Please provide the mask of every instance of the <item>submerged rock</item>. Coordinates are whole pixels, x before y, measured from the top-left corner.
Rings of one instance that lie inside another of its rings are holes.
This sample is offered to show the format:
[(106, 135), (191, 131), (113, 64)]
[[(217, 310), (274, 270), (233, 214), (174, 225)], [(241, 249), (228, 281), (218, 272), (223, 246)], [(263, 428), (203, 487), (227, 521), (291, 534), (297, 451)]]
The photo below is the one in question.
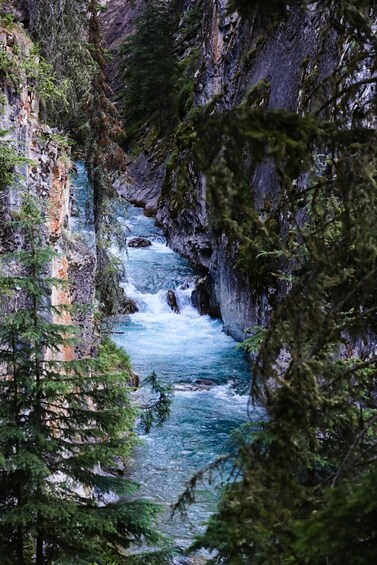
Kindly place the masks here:
[(141, 237), (135, 237), (128, 242), (128, 246), (134, 248), (144, 248), (148, 247), (152, 245), (151, 241), (145, 238)]
[[(200, 556), (184, 557), (186, 556), (177, 555), (179, 556), (174, 557), (172, 561), (169, 562), (169, 565), (203, 565), (205, 564), (207, 560), (205, 560)], [(184, 551), (182, 548), (182, 552)]]
[(139, 387), (140, 383), (140, 379), (138, 374), (132, 370), (130, 372), (129, 386), (130, 386), (136, 389)]
[(191, 383), (179, 383), (174, 386), (174, 390), (178, 392), (190, 392), (207, 391), (216, 386), (216, 382), (205, 379), (198, 379)]
[(216, 386), (216, 384), (215, 382), (208, 379), (197, 379), (193, 382), (197, 385), (199, 385), (209, 387)]
[(173, 312), (178, 314), (179, 312), (179, 308), (177, 302), (176, 295), (174, 291), (170, 289), (167, 294), (167, 300), (168, 304)]
[(154, 203), (147, 203), (147, 204), (144, 209), (144, 215), (147, 217), (153, 217), (156, 215), (157, 211), (157, 205)]
[(180, 290), (186, 290), (190, 288), (193, 284), (193, 280), (187, 280), (187, 281), (183, 283), (180, 287)]
[(80, 212), (77, 206), (78, 205), (73, 204), (70, 211), (70, 215), (72, 218), (76, 218), (80, 216)]

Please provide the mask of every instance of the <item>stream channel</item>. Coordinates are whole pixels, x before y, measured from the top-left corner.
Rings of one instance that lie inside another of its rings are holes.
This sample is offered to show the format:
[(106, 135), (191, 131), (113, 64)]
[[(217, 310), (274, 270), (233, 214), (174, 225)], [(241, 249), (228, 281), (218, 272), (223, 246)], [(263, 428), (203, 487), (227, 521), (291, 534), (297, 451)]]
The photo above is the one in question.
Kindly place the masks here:
[[(129, 205), (126, 220), (126, 236), (128, 240), (137, 236), (148, 238), (153, 244), (145, 248), (129, 248), (119, 255), (125, 264), (126, 280), (124, 284), (126, 294), (136, 302), (139, 309), (137, 313), (122, 318), (114, 328), (113, 340), (130, 354), (133, 368), (142, 380), (154, 370), (159, 379), (172, 384), (175, 390), (170, 419), (160, 428), (154, 429), (147, 435), (140, 435), (143, 442), (136, 450), (130, 469), (131, 477), (141, 485), (139, 495), (162, 504), (162, 509), (157, 529), (173, 539), (176, 546), (184, 548), (189, 546), (194, 536), (203, 530), (203, 525), (215, 508), (219, 490), (207, 483), (198, 487), (195, 503), (188, 510), (188, 518), (182, 519), (178, 514), (171, 518), (171, 505), (177, 501), (191, 475), (228, 450), (231, 432), (247, 420), (249, 369), (242, 351), (238, 349), (234, 340), (223, 332), (221, 321), (200, 315), (191, 304), (191, 294), (197, 273), (191, 263), (168, 248), (160, 228), (155, 226), (153, 218), (144, 217), (142, 210)], [(87, 181), (84, 167), (79, 162), (78, 173), (74, 179), (75, 196), (79, 209), (84, 210)], [(180, 314), (172, 312), (167, 302), (167, 292), (170, 288), (176, 292)], [(206, 379), (212, 382), (211, 386), (196, 385), (197, 379)], [(259, 410), (251, 414), (252, 419), (260, 420)], [(77, 232), (79, 219), (75, 219)]]

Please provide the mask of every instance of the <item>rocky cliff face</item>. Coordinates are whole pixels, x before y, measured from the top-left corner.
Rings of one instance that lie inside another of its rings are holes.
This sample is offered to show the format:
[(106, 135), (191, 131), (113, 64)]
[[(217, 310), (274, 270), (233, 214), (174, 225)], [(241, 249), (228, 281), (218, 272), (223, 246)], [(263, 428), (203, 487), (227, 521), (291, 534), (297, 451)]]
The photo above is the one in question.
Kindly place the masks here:
[[(243, 105), (251, 108), (261, 106), (267, 109), (286, 109), (300, 112), (307, 93), (317, 82), (331, 73), (338, 56), (336, 39), (330, 32), (323, 14), (315, 10), (304, 13), (298, 9), (292, 12), (287, 22), (276, 26), (267, 26), (259, 20), (242, 20), (237, 13), (227, 14), (227, 0), (185, 0), (182, 5), (181, 21), (177, 36), (178, 48), (181, 58), (188, 58), (195, 48), (199, 52), (194, 75), (195, 106), (209, 114), (223, 111)], [(230, 244), (225, 235), (216, 233), (211, 227), (211, 211), (207, 202), (205, 177), (191, 163), (190, 168), (190, 187), (182, 194), (177, 191), (176, 172), (184, 155), (173, 136), (167, 139), (160, 139), (154, 147), (145, 149), (128, 164), (132, 183), (123, 189), (130, 200), (144, 207), (147, 214), (156, 214), (157, 222), (161, 224), (173, 249), (188, 257), (208, 273), (207, 281), (202, 286), (202, 292), (207, 293), (214, 310), (219, 309), (227, 331), (238, 339), (242, 339), (247, 328), (257, 324), (264, 325), (268, 319), (270, 298), (277, 292), (273, 281), (261, 291), (253, 290), (249, 280), (235, 267), (236, 244)], [(277, 199), (279, 187), (273, 165), (269, 162), (256, 166), (248, 181), (257, 207), (273, 206)], [(121, 36), (132, 29), (132, 14), (140, 11), (141, 1), (136, 2), (133, 12), (127, 11), (127, 25), (121, 21), (125, 12), (121, 10), (119, 0), (108, 0), (109, 16), (105, 17), (109, 35), (113, 46), (119, 43)], [(182, 30), (188, 14), (194, 10), (199, 13), (200, 23), (196, 37), (187, 39)], [(117, 17), (119, 30), (114, 40), (115, 21)], [(191, 127), (187, 118), (185, 127)]]
[(14, 239), (14, 234), (9, 234), (5, 225), (12, 211), (18, 208), (21, 200), (21, 187), (39, 196), (46, 215), (45, 237), (48, 244), (59, 253), (50, 266), (51, 275), (68, 281), (68, 287), (53, 289), (51, 297), (52, 305), (63, 305), (81, 304), (88, 307), (79, 313), (65, 314), (62, 322), (79, 324), (82, 329), (80, 343), (74, 352), (70, 347), (61, 353), (65, 359), (70, 359), (76, 354), (89, 355), (95, 343), (95, 328), (93, 319), (94, 283), (96, 261), (92, 253), (82, 244), (78, 245), (70, 232), (70, 196), (71, 186), (69, 173), (70, 165), (69, 157), (61, 147), (60, 136), (53, 130), (39, 121), (39, 98), (22, 69), (22, 62), (29, 57), (32, 45), (27, 35), (21, 27), (14, 24), (6, 28), (0, 28), (0, 50), (14, 65), (17, 71), (0, 72), (0, 93), (1, 99), (0, 128), (5, 134), (2, 139), (9, 142), (27, 162), (18, 167), (18, 181), (15, 186), (8, 187), (1, 193), (0, 212), (0, 252), (15, 249), (23, 243)]

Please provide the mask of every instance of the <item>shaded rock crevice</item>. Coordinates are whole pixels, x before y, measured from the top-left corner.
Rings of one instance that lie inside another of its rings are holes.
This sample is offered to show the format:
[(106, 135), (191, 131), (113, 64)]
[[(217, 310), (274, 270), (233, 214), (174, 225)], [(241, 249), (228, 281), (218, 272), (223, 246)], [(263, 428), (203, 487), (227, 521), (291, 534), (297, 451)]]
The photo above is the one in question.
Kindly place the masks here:
[[(200, 7), (201, 13), (200, 31), (195, 39), (185, 40), (179, 29), (177, 36), (177, 51), (183, 58), (194, 48), (200, 52), (194, 76), (194, 106), (197, 123), (209, 115), (240, 107), (303, 112), (308, 93), (316, 83), (331, 75), (339, 56), (337, 40), (330, 28), (325, 14), (313, 8), (308, 10), (294, 9), (286, 22), (264, 28), (258, 18), (242, 20), (237, 13), (228, 14), (226, 0), (184, 0), (182, 4), (183, 16), (195, 7)], [(211, 207), (208, 202), (206, 180), (182, 143), (171, 135), (157, 141), (154, 147), (143, 150), (129, 162), (129, 179), (118, 179), (118, 187), (129, 200), (139, 206), (143, 206), (147, 215), (155, 215), (157, 223), (162, 226), (170, 246), (202, 269), (207, 275), (207, 282), (201, 284), (194, 294), (194, 302), (201, 309), (221, 316), (226, 330), (237, 339), (242, 340), (248, 327), (267, 324), (272, 301), (285, 289), (277, 287), (274, 277), (255, 288), (252, 281), (259, 273), (248, 276), (239, 269), (237, 258), (237, 243), (216, 228)], [(279, 197), (279, 183), (273, 162), (267, 161), (248, 168), (247, 181), (257, 210), (276, 207)], [(183, 189), (176, 174), (184, 160), (187, 164), (188, 176)], [(107, 29), (112, 48), (124, 38), (121, 31), (113, 38), (114, 24)], [(195, 131), (195, 120), (189, 115), (181, 120), (186, 132)], [(118, 0), (107, 0), (111, 15), (118, 9), (120, 19), (122, 11)], [(127, 15), (128, 34), (133, 28), (133, 17), (128, 10)], [(135, 14), (140, 12), (142, 4), (140, 0), (134, 3)], [(112, 75), (116, 89), (117, 74)]]

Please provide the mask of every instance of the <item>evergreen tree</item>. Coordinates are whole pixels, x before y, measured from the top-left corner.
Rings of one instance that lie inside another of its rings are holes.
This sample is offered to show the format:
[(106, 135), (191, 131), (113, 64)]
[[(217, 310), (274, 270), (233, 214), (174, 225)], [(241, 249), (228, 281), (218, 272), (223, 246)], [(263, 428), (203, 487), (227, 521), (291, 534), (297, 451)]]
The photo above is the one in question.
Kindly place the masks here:
[(124, 293), (119, 284), (121, 280), (121, 264), (110, 251), (110, 247), (115, 243), (121, 248), (125, 242), (123, 230), (118, 222), (119, 211), (121, 204), (113, 185), (113, 173), (125, 166), (125, 155), (118, 143), (122, 130), (117, 110), (110, 97), (112, 93), (105, 76), (106, 65), (105, 52), (103, 44), (101, 23), (99, 16), (101, 9), (100, 3), (96, 0), (89, 0), (89, 43), (91, 54), (95, 67), (92, 75), (90, 92), (86, 101), (85, 110), (88, 117), (87, 123), (84, 129), (85, 134), (86, 161), (89, 177), (93, 185), (94, 217), (96, 237), (97, 265), (97, 278), (96, 282), (99, 298), (106, 313), (110, 315), (117, 314), (122, 306)]
[[(261, 431), (251, 429), (246, 439), (244, 434), (234, 458), (234, 475), (239, 479), (225, 487), (217, 512), (209, 521), (207, 531), (194, 546), (214, 550), (213, 564), (296, 565), (359, 565), (377, 561), (376, 493), (375, 479), (377, 416), (376, 392), (377, 359), (374, 351), (376, 342), (377, 178), (375, 115), (375, 96), (367, 85), (377, 85), (376, 68), (377, 43), (375, 34), (376, 8), (374, 1), (317, 1), (317, 7), (325, 10), (331, 33), (338, 34), (350, 44), (346, 63), (341, 57), (335, 71), (312, 86), (302, 115), (284, 111), (261, 108), (258, 102), (212, 117), (179, 139), (189, 156), (206, 176), (213, 218), (238, 251), (238, 265), (256, 295), (274, 285), (277, 291), (268, 328), (255, 334), (245, 346), (259, 350), (253, 365), (252, 398), (266, 408), (266, 420)], [(277, 171), (276, 202), (265, 203), (262, 210), (255, 205), (252, 191), (253, 171), (245, 165), (252, 159), (254, 163), (273, 160)], [(297, 2), (238, 2), (248, 11), (262, 7), (263, 17), (284, 17)], [(188, 489), (180, 503), (192, 501), (192, 488)], [(200, 475), (192, 479), (193, 488)]]
[(44, 118), (54, 125), (60, 125), (73, 136), (84, 153), (90, 179), (93, 186), (95, 231), (96, 235), (97, 273), (96, 283), (99, 299), (105, 312), (112, 315), (122, 310), (124, 299), (124, 292), (119, 286), (122, 276), (121, 264), (109, 250), (114, 241), (120, 246), (126, 241), (117, 221), (120, 204), (117, 194), (113, 187), (113, 173), (125, 167), (124, 154), (118, 144), (123, 132), (115, 105), (111, 101), (112, 92), (105, 77), (106, 65), (106, 51), (104, 47), (100, 17), (103, 8), (99, 0), (65, 0), (61, 2), (52, 2), (48, 0), (21, 0), (28, 14), (30, 31), (40, 46), (42, 54), (49, 62), (54, 73), (54, 80), (64, 88), (67, 104), (63, 107), (61, 98), (56, 106), (56, 98), (46, 105)]
[(49, 101), (46, 105), (44, 119), (49, 121), (55, 126), (59, 125), (66, 129), (76, 129), (85, 123), (86, 114), (83, 110), (82, 100), (87, 97), (90, 90), (91, 78), (94, 68), (93, 63), (86, 39), (87, 15), (89, 0), (65, 0), (58, 2), (47, 0), (17, 0), (25, 11), (29, 29), (33, 38), (39, 46), (43, 56), (53, 68), (56, 82), (66, 94), (66, 104), (62, 104), (62, 100)]
[(130, 403), (128, 384), (129, 370), (126, 358), (110, 342), (99, 346), (99, 359), (64, 360), (63, 352), (68, 358), (74, 341), (73, 328), (62, 322), (64, 307), (51, 304), (51, 289), (63, 283), (49, 275), (49, 266), (56, 253), (44, 243), (43, 224), (39, 203), (27, 194), (19, 213), (15, 214), (10, 226), (18, 240), (24, 240), (23, 248), (2, 255), (0, 342), (0, 551), (2, 563), (12, 565), (63, 563), (104, 564), (133, 562), (124, 552), (133, 543), (158, 542), (158, 537), (150, 527), (157, 510), (153, 504), (129, 498), (138, 486), (110, 471), (117, 468), (117, 461), (128, 456), (135, 442), (133, 431), (135, 413)]
[(126, 39), (121, 50), (124, 58), (121, 66), (124, 72), (125, 90), (126, 94), (124, 99), (126, 119), (131, 127), (133, 123), (153, 118), (160, 130), (175, 114), (175, 104), (177, 80), (177, 61), (174, 51), (174, 34), (176, 27), (176, 17), (172, 3), (158, 0), (151, 0), (146, 3), (142, 13), (136, 22), (136, 32)]

